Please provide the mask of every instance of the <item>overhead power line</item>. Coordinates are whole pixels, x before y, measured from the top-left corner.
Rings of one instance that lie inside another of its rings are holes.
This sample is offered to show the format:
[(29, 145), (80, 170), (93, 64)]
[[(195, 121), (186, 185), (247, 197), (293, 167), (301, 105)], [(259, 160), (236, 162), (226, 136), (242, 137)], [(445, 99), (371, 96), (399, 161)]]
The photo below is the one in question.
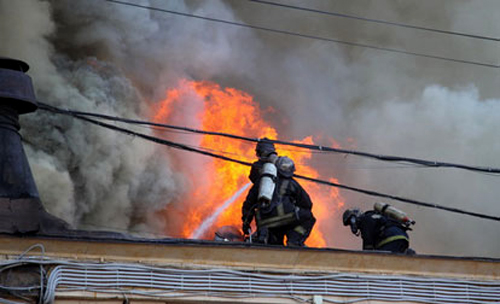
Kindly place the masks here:
[[(438, 168), (439, 167), (461, 169), (475, 172), (493, 174), (500, 174), (500, 168), (474, 166), (444, 162), (435, 161), (397, 156), (383, 155), (351, 150), (315, 145), (278, 140), (274, 140), (268, 139), (272, 142), (277, 144), (302, 148), (316, 151), (337, 153), (344, 154), (353, 155), (389, 162), (408, 163), (428, 167)], [(123, 118), (96, 113), (76, 111), (54, 107), (43, 103), (39, 103), (41, 109), (48, 110), (54, 112), (94, 117), (114, 121), (118, 121), (126, 123), (151, 126), (207, 135), (219, 136), (251, 142), (259, 142), (261, 139), (220, 132), (207, 131), (173, 125)]]
[(257, 3), (298, 10), (310, 12), (332, 16), (363, 21), (367, 22), (376, 23), (406, 28), (419, 30), (438, 33), (443, 34), (460, 36), (477, 39), (484, 40), (494, 41), (499, 42), (500, 38), (465, 33), (453, 31), (437, 29), (407, 24), (369, 18), (352, 15), (336, 12), (330, 11), (326, 11), (304, 7), (296, 6), (288, 4), (273, 2), (274, 1), (256, 0), (248, 0)]
[[(241, 164), (239, 165), (251, 166), (252, 164), (248, 162), (228, 157), (214, 153), (191, 147), (187, 145), (152, 136), (105, 123), (94, 119), (89, 118), (75, 112), (56, 108), (39, 102), (40, 109), (48, 111), (53, 113), (66, 115), (112, 130), (137, 137), (173, 148), (196, 153), (231, 162)], [(361, 193), (372, 196), (387, 198), (405, 203), (426, 207), (444, 210), (451, 212), (467, 215), (489, 220), (500, 221), (500, 217), (462, 210), (457, 208), (448, 207), (430, 203), (409, 199), (402, 197), (380, 193), (375, 191), (358, 188), (337, 183), (322, 180), (300, 175), (294, 174), (294, 177), (312, 182), (313, 182)]]
[(491, 68), (500, 68), (500, 65), (487, 63), (476, 61), (453, 58), (429, 54), (408, 51), (400, 49), (384, 47), (360, 43), (347, 41), (300, 33), (284, 30), (275, 29), (266, 27), (242, 23), (220, 19), (198, 15), (181, 12), (149, 6), (142, 5), (118, 0), (103, 0), (112, 3), (156, 11), (188, 17), (230, 25), (259, 30), (282, 34), (292, 36), (316, 40), (340, 44), (349, 46), (366, 48), (375, 50), (410, 55), (417, 57), (427, 58), (459, 63), (486, 67)]

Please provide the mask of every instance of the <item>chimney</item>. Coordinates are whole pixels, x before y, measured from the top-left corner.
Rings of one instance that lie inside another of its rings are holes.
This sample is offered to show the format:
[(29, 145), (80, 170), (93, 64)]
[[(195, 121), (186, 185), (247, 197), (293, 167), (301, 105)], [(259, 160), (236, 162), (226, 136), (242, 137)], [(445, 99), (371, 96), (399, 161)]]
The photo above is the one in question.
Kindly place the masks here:
[(13, 233), (17, 234), (36, 233), (58, 233), (67, 229), (67, 223), (46, 212), (39, 198), (38, 191), (23, 148), (20, 134), (19, 115), (36, 111), (37, 103), (31, 79), (25, 72), (29, 69), (28, 64), (19, 60), (0, 57), (0, 233)]
[(0, 58), (0, 198), (9, 198), (13, 199), (26, 198), (38, 198), (39, 196), (21, 141), (19, 120), (19, 115), (34, 112), (37, 108), (37, 104), (31, 79), (25, 72), (29, 69), (27, 64), (18, 60), (6, 58)]

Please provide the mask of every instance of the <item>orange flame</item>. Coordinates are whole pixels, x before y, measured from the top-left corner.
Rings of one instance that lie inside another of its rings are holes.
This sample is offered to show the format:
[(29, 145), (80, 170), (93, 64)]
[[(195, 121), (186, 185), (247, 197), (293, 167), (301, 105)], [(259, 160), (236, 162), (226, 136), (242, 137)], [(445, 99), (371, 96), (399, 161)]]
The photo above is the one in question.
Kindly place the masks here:
[[(153, 118), (154, 122), (184, 125), (205, 130), (242, 135), (257, 138), (267, 137), (275, 140), (279, 134), (263, 117), (274, 110), (270, 108), (263, 111), (250, 95), (232, 88), (222, 88), (213, 82), (199, 82), (182, 80), (176, 89), (168, 90), (166, 99), (159, 104), (155, 111)], [(187, 175), (191, 188), (174, 206), (169, 206), (164, 213), (167, 222), (176, 222), (175, 226), (169, 225), (169, 234), (186, 238), (225, 201), (248, 182), (249, 167), (217, 159), (209, 159), (196, 155), (176, 154), (179, 161), (175, 161), (179, 170)], [(325, 247), (328, 243), (326, 238), (328, 223), (343, 204), (337, 189), (331, 188), (308, 182), (301, 182), (313, 201), (313, 212), (318, 221), (306, 243), (308, 246)], [(188, 144), (199, 146), (206, 150), (212, 150), (218, 154), (222, 153), (232, 158), (250, 162), (256, 161), (253, 143), (216, 136), (205, 135), (195, 139), (191, 138)], [(246, 194), (244, 194), (221, 214), (204, 237), (211, 239), (217, 227), (228, 225), (241, 226), (241, 206)], [(287, 155), (295, 161), (298, 174), (316, 178), (320, 175), (314, 168), (305, 165), (312, 155), (308, 150), (277, 149), (279, 155)], [(313, 144), (311, 136), (299, 142)], [(186, 142), (186, 136), (181, 138)]]

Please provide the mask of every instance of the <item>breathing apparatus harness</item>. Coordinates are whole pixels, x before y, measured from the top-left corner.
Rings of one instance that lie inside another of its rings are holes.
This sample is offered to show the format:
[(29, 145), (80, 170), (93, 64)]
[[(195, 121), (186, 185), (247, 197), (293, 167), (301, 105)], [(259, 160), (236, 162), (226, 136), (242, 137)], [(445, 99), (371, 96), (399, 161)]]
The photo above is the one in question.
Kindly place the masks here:
[[(258, 230), (256, 237), (256, 241), (267, 243), (268, 229), (298, 223), (300, 209), (295, 205), (295, 201), (290, 197), (286, 197), (286, 194), (293, 185), (290, 180), (295, 170), (295, 166), (292, 160), (287, 157), (278, 157), (276, 153), (272, 153), (266, 157), (265, 162), (260, 171), (260, 175), (257, 202), (252, 207)], [(283, 179), (278, 180), (278, 174)], [(277, 184), (279, 184), (279, 189), (275, 189)], [(251, 236), (251, 230), (247, 231)]]

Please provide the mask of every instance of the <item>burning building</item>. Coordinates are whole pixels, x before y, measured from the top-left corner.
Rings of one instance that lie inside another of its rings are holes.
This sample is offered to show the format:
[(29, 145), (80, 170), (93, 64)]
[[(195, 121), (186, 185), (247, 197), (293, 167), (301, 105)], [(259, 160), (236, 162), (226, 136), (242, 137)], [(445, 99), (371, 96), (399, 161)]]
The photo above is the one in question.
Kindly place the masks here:
[[(492, 303), (497, 301), (500, 290), (500, 264), (499, 260), (451, 259), (442, 257), (391, 255), (379, 252), (366, 253), (329, 249), (301, 248), (286, 248), (237, 242), (195, 241), (179, 239), (146, 239), (106, 232), (94, 232), (74, 230), (61, 220), (47, 213), (41, 203), (18, 133), (18, 116), (36, 110), (37, 104), (29, 77), (24, 74), (29, 68), (24, 62), (10, 59), (0, 59), (0, 139), (2, 143), (0, 154), (1, 181), (0, 215), (3, 220), (0, 229), (0, 251), (4, 256), (0, 278), (2, 282), (1, 300), (7, 303), (64, 303), (125, 302), (224, 303), (285, 303), (306, 302), (313, 303), (334, 302), (349, 303), (353, 302), (380, 303), (396, 301), (404, 303)], [(33, 250), (40, 250), (41, 254), (35, 254)]]
[[(28, 0), (13, 2), (1, 0), (1, 55), (28, 60), (39, 99), (53, 106), (135, 119), (175, 124), (214, 131), (228, 131), (257, 138), (261, 136), (376, 152), (491, 166), (496, 166), (499, 148), (494, 137), (498, 128), (495, 74), (489, 74), (492, 70), (418, 58), (392, 55), (311, 40), (295, 38), (169, 14), (160, 11), (100, 1), (48, 1)], [(144, 143), (137, 138), (115, 135), (111, 132), (68, 117), (64, 118), (40, 111), (35, 115), (22, 116), (25, 123), (21, 131), (41, 198), (46, 209), (76, 229), (106, 230), (162, 237), (184, 237), (193, 235), (201, 223), (246, 183), (247, 168)], [(494, 178), (449, 170), (421, 170), (408, 165), (375, 163), (369, 160), (338, 154), (299, 151), (278, 146), (281, 154), (290, 156), (296, 161), (299, 174), (423, 200), (490, 214), (498, 213), (496, 182)], [(305, 33), (311, 28), (333, 31), (341, 39), (378, 37), (377, 43), (400, 43), (409, 48), (452, 45), (457, 57), (490, 55), (489, 41), (469, 52), (467, 41), (447, 36), (431, 36), (418, 40), (415, 32), (369, 26), (315, 15), (272, 8), (255, 3), (179, 1), (162, 4), (150, 1), (161, 9), (189, 12), (201, 16), (209, 14), (235, 22), (271, 26), (259, 17), (268, 14), (284, 28)], [(432, 212), (405, 204), (401, 207), (423, 224), (411, 234), (418, 253), (497, 257), (500, 247), (494, 241), (497, 229), (495, 223), (460, 216), (461, 231), (457, 234), (457, 216), (444, 212)], [(359, 248), (359, 241), (343, 232), (338, 208), (373, 206), (373, 198), (304, 182), (313, 197), (315, 213), (319, 218), (310, 245), (352, 249)], [(406, 4), (373, 6), (368, 0), (366, 5), (342, 4), (342, 9), (367, 13), (385, 10), (392, 17), (404, 20), (423, 19), (437, 27), (452, 27), (460, 22), (472, 27), (468, 5), (424, 3), (422, 9)], [(242, 142), (135, 127), (139, 131), (249, 160), (253, 158), (253, 146)], [(237, 221), (242, 195), (218, 219), (223, 226)], [(476, 18), (489, 25), (483, 28), (496, 28), (486, 16)], [(467, 185), (467, 191), (457, 191), (456, 184)], [(428, 11), (444, 14), (432, 19)], [(209, 238), (214, 228), (209, 228), (203, 238)], [(17, 22), (24, 16), (26, 23)]]
[[(499, 261), (498, 256), (497, 225), (408, 207), (420, 226), (411, 236), (417, 257), (355, 251), (360, 245), (339, 225), (341, 208), (366, 204), (369, 199), (310, 183), (303, 183), (313, 198), (318, 223), (308, 243), (310, 248), (297, 249), (211, 241), (215, 227), (238, 224), (249, 168), (146, 144), (138, 138), (121, 136), (70, 117), (55, 116), (42, 111), (20, 116), (22, 141), (18, 134), (17, 115), (36, 109), (36, 97), (27, 87), (22, 96), (2, 96), (1, 125), (2, 132), (0, 194), (2, 272), (2, 300), (12, 302), (135, 302), (220, 303), (227, 302), (260, 303), (326, 302), (489, 303), (498, 298)], [(144, 9), (133, 9), (108, 1), (0, 1), (0, 55), (26, 59), (30, 64), (38, 99), (53, 106), (258, 137), (287, 138), (306, 143), (316, 142), (394, 153), (493, 164), (497, 162), (498, 107), (496, 73), (406, 58), (395, 58), (332, 45), (327, 47), (316, 41), (301, 43), (239, 28), (221, 26)], [(378, 166), (348, 157), (279, 147), (279, 153), (295, 159), (300, 174), (421, 197), (493, 213), (498, 210), (496, 181), (490, 176), (473, 177), (445, 172), (430, 176), (429, 171), (399, 166)], [(213, 14), (237, 22), (262, 22), (261, 17), (271, 13), (282, 26), (294, 26), (297, 31), (308, 30), (313, 23), (349, 39), (355, 29), (361, 39), (370, 32), (382, 43), (402, 42), (407, 48), (437, 45), (441, 38), (432, 36), (420, 44), (414, 37), (370, 27), (343, 26), (339, 22), (274, 12), (254, 3), (181, 1), (177, 2), (141, 1), (138, 5), (146, 4), (203, 15)], [(180, 134), (136, 126), (134, 130), (252, 161), (254, 145), (207, 136)], [(389, 9), (390, 16), (413, 20), (419, 13), (450, 26), (479, 13), (460, 5), (439, 9), (440, 4), (423, 4), (425, 8), (378, 6)], [(487, 43), (471, 50), (450, 37), (444, 42), (460, 55), (492, 55)], [(17, 60), (3, 61), (3, 73), (18, 76), (25, 85), (27, 65)], [(7, 82), (0, 91), (12, 91), (19, 83)], [(455, 185), (466, 185), (468, 191), (460, 192)], [(344, 4), (343, 9), (356, 9), (355, 4)], [(371, 3), (362, 12), (376, 11)], [(435, 19), (437, 12), (447, 13)]]

